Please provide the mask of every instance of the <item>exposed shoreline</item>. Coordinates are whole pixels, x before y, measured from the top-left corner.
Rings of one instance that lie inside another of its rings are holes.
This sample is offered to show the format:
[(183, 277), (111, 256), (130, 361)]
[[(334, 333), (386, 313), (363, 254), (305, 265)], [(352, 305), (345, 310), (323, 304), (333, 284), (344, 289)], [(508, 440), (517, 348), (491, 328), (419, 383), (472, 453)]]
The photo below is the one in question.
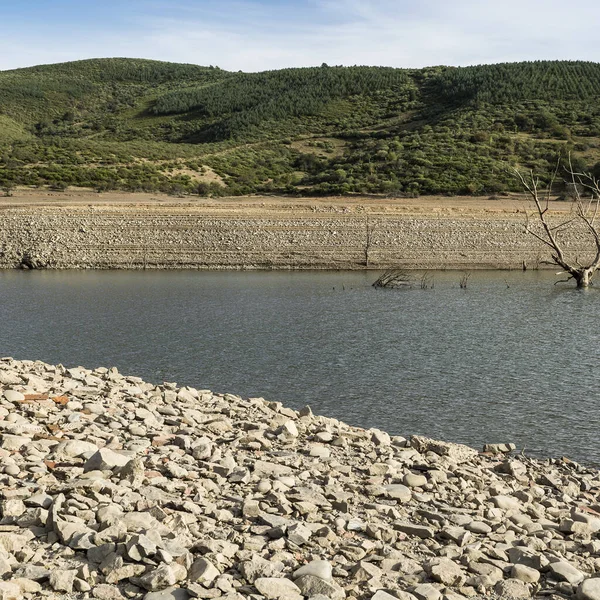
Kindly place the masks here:
[(2, 520), (0, 524), (0, 592), (4, 598), (104, 599), (185, 600), (195, 598), (290, 600), (459, 600), (476, 597), (515, 599), (534, 597), (600, 599), (600, 538), (600, 473), (567, 460), (539, 460), (507, 454), (508, 448), (498, 445), (481, 454), (472, 448), (416, 436), (407, 439), (374, 429), (366, 430), (313, 413), (308, 407), (298, 412), (259, 397), (249, 399), (165, 383), (157, 386), (107, 368), (91, 370), (0, 358), (0, 468)]
[[(331, 269), (349, 270), (400, 267), (414, 269), (503, 269), (538, 268), (544, 255), (543, 245), (524, 232), (526, 203), (519, 195), (494, 199), (473, 197), (398, 199), (368, 198), (284, 198), (262, 197), (211, 199), (175, 198), (153, 194), (98, 194), (83, 191), (55, 192), (20, 190), (11, 197), (0, 198), (0, 268), (17, 268), (28, 263), (32, 268), (75, 269)], [(563, 211), (569, 206), (564, 203), (553, 203), (552, 210)], [(573, 246), (582, 248), (586, 245), (576, 238), (568, 241)]]

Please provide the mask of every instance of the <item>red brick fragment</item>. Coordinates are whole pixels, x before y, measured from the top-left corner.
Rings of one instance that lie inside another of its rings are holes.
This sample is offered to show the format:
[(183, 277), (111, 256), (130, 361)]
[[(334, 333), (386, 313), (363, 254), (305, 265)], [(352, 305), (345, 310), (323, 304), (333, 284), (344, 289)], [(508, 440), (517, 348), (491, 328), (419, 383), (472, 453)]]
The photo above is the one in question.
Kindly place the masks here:
[(37, 394), (24, 394), (24, 401), (39, 401), (48, 400), (49, 397), (47, 393), (39, 393)]

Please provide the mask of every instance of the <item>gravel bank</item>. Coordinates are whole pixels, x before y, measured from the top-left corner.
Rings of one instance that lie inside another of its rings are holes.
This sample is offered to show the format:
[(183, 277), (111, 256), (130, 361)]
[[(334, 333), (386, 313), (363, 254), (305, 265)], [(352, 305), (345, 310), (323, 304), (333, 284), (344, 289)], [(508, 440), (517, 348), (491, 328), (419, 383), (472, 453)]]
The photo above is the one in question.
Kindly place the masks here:
[[(17, 268), (24, 265), (33, 268), (158, 269), (353, 269), (398, 267), (413, 268), (521, 268), (525, 262), (531, 269), (539, 265), (544, 252), (541, 244), (524, 232), (525, 215), (517, 210), (429, 209), (422, 211), (410, 206), (391, 205), (332, 204), (283, 201), (276, 203), (167, 204), (31, 205), (0, 205), (0, 268)], [(585, 241), (575, 238), (565, 241), (572, 248), (585, 247)]]
[(312, 413), (308, 407), (298, 412), (260, 398), (245, 399), (167, 383), (157, 386), (106, 368), (88, 370), (6, 358), (0, 360), (0, 598), (184, 600), (188, 598), (220, 598), (224, 600), (457, 600), (470, 597), (600, 599), (600, 538), (599, 473), (565, 460), (541, 461), (507, 454), (509, 447), (495, 446), (485, 452), (415, 436), (408, 440), (377, 430), (364, 430)]

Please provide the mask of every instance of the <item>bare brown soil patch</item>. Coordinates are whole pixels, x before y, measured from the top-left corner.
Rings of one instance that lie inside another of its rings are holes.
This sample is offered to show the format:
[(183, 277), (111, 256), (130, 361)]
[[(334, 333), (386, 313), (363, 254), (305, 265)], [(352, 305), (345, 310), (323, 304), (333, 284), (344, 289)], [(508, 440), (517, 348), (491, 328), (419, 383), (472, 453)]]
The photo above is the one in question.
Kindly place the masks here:
[(291, 142), (291, 147), (303, 153), (312, 154), (323, 157), (335, 157), (342, 156), (347, 145), (346, 141), (337, 138), (323, 137), (318, 138), (302, 139)]
[[(308, 211), (390, 215), (415, 213), (420, 215), (457, 214), (524, 213), (533, 207), (524, 194), (514, 194), (494, 197), (458, 196), (423, 196), (416, 198), (388, 198), (381, 196), (284, 197), (255, 195), (242, 197), (204, 198), (192, 195), (174, 196), (156, 192), (150, 193), (133, 193), (114, 191), (98, 193), (88, 188), (70, 188), (64, 191), (54, 191), (46, 189), (16, 188), (10, 196), (0, 196), (0, 208), (23, 206), (38, 206), (43, 207), (79, 205), (113, 205), (142, 206), (151, 210), (153, 205), (193, 205), (195, 209), (221, 207), (233, 212), (243, 213), (264, 210), (304, 213)], [(205, 181), (223, 182), (217, 173), (208, 168), (204, 174), (181, 168), (181, 172), (187, 174), (202, 175)], [(560, 212), (568, 212), (572, 207), (570, 203), (556, 200), (550, 203), (550, 210)]]

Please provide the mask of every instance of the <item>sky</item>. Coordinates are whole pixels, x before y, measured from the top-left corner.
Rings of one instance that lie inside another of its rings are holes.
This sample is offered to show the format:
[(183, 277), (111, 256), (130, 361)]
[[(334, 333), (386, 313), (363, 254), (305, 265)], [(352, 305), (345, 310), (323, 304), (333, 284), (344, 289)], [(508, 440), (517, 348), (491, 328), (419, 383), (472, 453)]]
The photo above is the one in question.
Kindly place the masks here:
[(320, 65), (370, 65), (415, 68), (438, 65), (466, 65), (527, 60), (583, 60), (600, 61), (600, 2), (595, 0), (467, 0), (69, 0), (0, 0), (0, 70), (90, 58), (109, 57), (132, 57), (218, 66), (227, 70), (259, 71), (279, 68)]

